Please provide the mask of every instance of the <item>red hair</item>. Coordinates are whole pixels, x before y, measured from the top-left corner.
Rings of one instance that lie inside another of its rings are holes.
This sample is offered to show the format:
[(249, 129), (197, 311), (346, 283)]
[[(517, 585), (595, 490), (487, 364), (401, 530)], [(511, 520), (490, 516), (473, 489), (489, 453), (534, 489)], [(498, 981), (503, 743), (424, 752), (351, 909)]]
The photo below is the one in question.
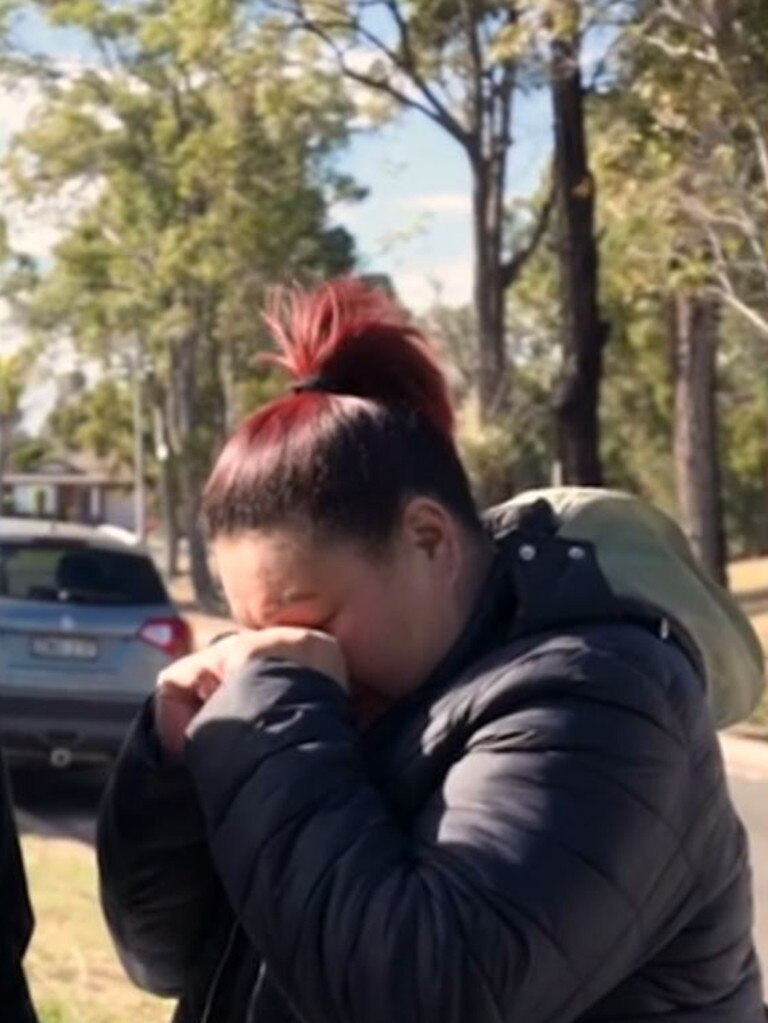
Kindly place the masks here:
[(294, 383), (291, 391), (252, 414), (229, 439), (216, 464), (205, 491), (203, 509), (209, 534), (256, 528), (301, 516), (324, 528), (371, 537), (390, 533), (405, 493), (432, 493), (466, 520), (476, 523), (476, 513), (453, 441), (454, 418), (447, 383), (425, 336), (390, 298), (355, 278), (342, 278), (307, 292), (278, 292), (265, 317), (279, 350), (266, 358), (282, 366)]
[[(265, 318), (281, 353), (266, 357), (283, 367), (295, 381), (320, 377), (337, 393), (399, 404), (416, 412), (448, 436), (453, 436), (454, 417), (446, 381), (423, 332), (410, 322), (397, 304), (383, 292), (370, 288), (357, 278), (347, 277), (327, 283), (308, 293), (276, 291)], [(296, 402), (295, 396), (280, 401)]]

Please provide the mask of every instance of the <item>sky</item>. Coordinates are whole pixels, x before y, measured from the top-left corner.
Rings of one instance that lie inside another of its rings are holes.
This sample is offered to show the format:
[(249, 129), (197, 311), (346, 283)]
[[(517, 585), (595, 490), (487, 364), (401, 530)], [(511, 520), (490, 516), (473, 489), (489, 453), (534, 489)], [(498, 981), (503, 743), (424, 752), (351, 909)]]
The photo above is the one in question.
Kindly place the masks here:
[[(332, 216), (355, 235), (362, 270), (391, 275), (400, 298), (411, 308), (422, 311), (437, 299), (456, 305), (469, 301), (471, 284), (471, 260), (470, 179), (464, 155), (458, 144), (420, 113), (408, 113), (387, 127), (356, 134), (338, 164), (370, 193), (363, 202), (333, 207)], [(548, 96), (541, 94), (517, 102), (515, 137), (509, 172), (510, 196), (529, 194), (536, 186), (550, 151), (551, 135)], [(35, 210), (11, 211), (12, 240), (19, 249), (44, 258), (55, 241), (63, 219), (62, 210), (50, 205)], [(50, 28), (36, 16), (17, 22), (15, 35), (30, 50), (55, 54), (60, 60), (87, 60), (88, 47), (78, 33)], [(0, 93), (0, 149), (25, 121), (35, 102), (34, 92), (28, 88), (11, 95)]]
[[(390, 273), (402, 298), (409, 307), (419, 310), (431, 305), (436, 297), (453, 305), (469, 301), (471, 282), (471, 182), (464, 154), (454, 140), (421, 114), (411, 113), (402, 117), (396, 125), (356, 139), (351, 146), (344, 168), (371, 191), (368, 200), (336, 212), (357, 239), (367, 270)], [(521, 103), (516, 132), (518, 141), (512, 152), (508, 178), (510, 197), (530, 194), (536, 186), (549, 155), (551, 134), (546, 95)]]

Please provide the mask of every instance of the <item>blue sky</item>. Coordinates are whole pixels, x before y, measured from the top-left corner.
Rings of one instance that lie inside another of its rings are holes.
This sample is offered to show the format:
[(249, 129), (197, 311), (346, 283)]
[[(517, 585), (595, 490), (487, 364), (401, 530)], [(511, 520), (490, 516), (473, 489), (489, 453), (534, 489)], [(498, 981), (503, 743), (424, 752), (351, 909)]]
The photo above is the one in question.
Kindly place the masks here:
[[(390, 273), (402, 298), (414, 308), (424, 308), (437, 296), (454, 305), (468, 301), (471, 283), (470, 180), (463, 153), (453, 140), (417, 112), (401, 116), (395, 124), (355, 136), (339, 165), (369, 190), (369, 197), (361, 203), (336, 208), (333, 215), (353, 232), (357, 242), (362, 267), (367, 271)], [(509, 179), (510, 195), (528, 194), (535, 187), (549, 153), (551, 138), (548, 96), (541, 94), (518, 101), (515, 136), (517, 140), (511, 159)], [(60, 58), (88, 58), (88, 45), (76, 32), (50, 28), (37, 17), (26, 17), (17, 23), (16, 34), (29, 50), (51, 53)], [(49, 212), (15, 222), (19, 246), (25, 240), (30, 251), (42, 252), (56, 234)], [(0, 141), (20, 126), (25, 113), (23, 97), (14, 105), (6, 101), (0, 125)]]
[[(367, 269), (390, 273), (406, 302), (421, 308), (435, 295), (435, 287), (442, 288), (442, 299), (453, 304), (469, 300), (471, 259), (470, 178), (463, 152), (451, 138), (419, 113), (408, 113), (392, 126), (354, 140), (344, 166), (359, 182), (371, 188), (369, 198), (360, 205), (340, 210), (342, 220), (356, 236)], [(550, 151), (551, 133), (547, 96), (542, 95), (520, 102), (516, 135), (518, 141), (512, 153), (508, 182), (510, 195), (528, 195), (536, 186)]]

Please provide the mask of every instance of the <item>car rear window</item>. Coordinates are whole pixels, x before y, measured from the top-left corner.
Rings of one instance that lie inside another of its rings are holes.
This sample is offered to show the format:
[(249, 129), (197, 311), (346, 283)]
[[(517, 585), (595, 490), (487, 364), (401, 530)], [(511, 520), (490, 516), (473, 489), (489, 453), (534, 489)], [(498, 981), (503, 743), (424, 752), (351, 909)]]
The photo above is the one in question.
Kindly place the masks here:
[(78, 545), (43, 542), (3, 541), (0, 545), (0, 597), (29, 601), (122, 606), (140, 606), (166, 603), (168, 599), (163, 583), (151, 560), (146, 556)]

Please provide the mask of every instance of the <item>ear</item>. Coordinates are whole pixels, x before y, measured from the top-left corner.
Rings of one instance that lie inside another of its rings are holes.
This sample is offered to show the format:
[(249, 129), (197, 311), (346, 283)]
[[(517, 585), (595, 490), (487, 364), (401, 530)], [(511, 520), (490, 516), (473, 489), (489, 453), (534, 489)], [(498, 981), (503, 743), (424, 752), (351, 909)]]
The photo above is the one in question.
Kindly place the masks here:
[(460, 553), (459, 525), (453, 517), (438, 501), (422, 496), (409, 499), (402, 513), (402, 537), (405, 545), (413, 551), (421, 554), (437, 566), (441, 565), (452, 575), (457, 571)]

